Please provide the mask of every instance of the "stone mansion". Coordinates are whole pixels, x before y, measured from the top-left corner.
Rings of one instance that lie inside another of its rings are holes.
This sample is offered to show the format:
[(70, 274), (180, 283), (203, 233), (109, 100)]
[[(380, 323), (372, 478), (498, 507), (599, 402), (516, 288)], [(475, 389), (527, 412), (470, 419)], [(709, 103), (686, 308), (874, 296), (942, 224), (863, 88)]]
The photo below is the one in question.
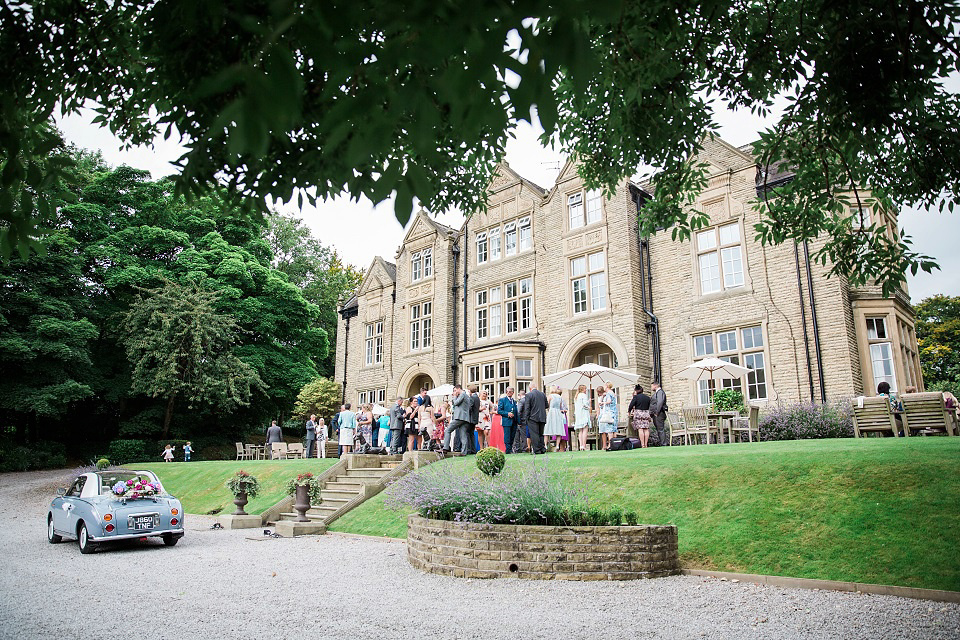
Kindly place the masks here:
[[(590, 362), (640, 373), (644, 387), (659, 377), (673, 409), (708, 403), (713, 384), (676, 379), (679, 370), (701, 357), (714, 356), (737, 363), (751, 370), (743, 379), (715, 383), (740, 390), (749, 403), (823, 401), (873, 393), (883, 379), (895, 389), (922, 385), (913, 315), (906, 292), (884, 298), (877, 286), (855, 287), (840, 277), (826, 278), (827, 268), (812, 262), (806, 245), (764, 246), (753, 240), (752, 226), (757, 220), (757, 163), (749, 152), (716, 139), (705, 141), (701, 158), (710, 166), (709, 183), (696, 202), (713, 223), (686, 242), (672, 241), (669, 231), (642, 238), (638, 233), (637, 212), (649, 196), (642, 186), (625, 180), (611, 199), (584, 188), (574, 165), (568, 162), (549, 191), (525, 179), (502, 163), (490, 186), (488, 211), (469, 216), (460, 230), (441, 225), (421, 211), (414, 218), (392, 262), (376, 256), (356, 293), (341, 305), (336, 348), (336, 379), (343, 384), (345, 401), (388, 404), (399, 395), (409, 397), (421, 388), (456, 382), (475, 383), (497, 398), (509, 385), (521, 389), (539, 384), (543, 375)], [(892, 229), (897, 227), (891, 214), (873, 210), (871, 216), (885, 216)], [(626, 404), (632, 392), (624, 388), (618, 396)]]

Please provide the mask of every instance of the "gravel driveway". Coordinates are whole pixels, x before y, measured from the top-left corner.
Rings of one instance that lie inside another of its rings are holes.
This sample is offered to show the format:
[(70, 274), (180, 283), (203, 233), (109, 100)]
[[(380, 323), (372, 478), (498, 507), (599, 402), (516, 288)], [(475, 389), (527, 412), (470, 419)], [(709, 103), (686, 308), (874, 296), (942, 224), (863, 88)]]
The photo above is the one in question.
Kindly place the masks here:
[(256, 531), (209, 530), (212, 518), (187, 517), (187, 534), (177, 547), (167, 548), (160, 543), (134, 544), (82, 557), (73, 541), (53, 546), (46, 542), (44, 515), (63, 473), (36, 472), (0, 475), (0, 595), (0, 638), (256, 638), (407, 639), (416, 638), (538, 639), (585, 638), (604, 640), (646, 638), (960, 638), (960, 606), (883, 596), (776, 588), (697, 577), (676, 577), (634, 582), (559, 582), (463, 580), (420, 573), (407, 564), (403, 542), (333, 535), (292, 539), (248, 540)]

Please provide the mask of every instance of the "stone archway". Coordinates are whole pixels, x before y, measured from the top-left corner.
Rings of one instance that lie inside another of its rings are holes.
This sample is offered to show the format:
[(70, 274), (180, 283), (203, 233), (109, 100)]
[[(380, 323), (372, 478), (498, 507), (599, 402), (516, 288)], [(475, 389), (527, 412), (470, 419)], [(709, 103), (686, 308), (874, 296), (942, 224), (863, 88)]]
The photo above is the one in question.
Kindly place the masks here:
[(591, 361), (596, 364), (609, 367), (629, 370), (633, 364), (629, 360), (628, 353), (624, 344), (617, 336), (603, 330), (592, 329), (581, 332), (570, 338), (562, 348), (558, 357), (557, 371), (569, 369)]
[(396, 394), (406, 398), (419, 393), (421, 386), (425, 386), (429, 389), (435, 387), (440, 377), (437, 371), (432, 365), (425, 363), (417, 363), (407, 368), (397, 381)]

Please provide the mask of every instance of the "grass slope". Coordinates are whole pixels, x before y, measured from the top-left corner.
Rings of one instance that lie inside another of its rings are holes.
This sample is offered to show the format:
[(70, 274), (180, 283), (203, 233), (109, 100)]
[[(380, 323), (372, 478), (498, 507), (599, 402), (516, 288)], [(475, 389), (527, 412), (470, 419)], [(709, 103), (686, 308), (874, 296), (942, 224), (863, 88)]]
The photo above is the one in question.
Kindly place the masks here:
[(231, 461), (202, 461), (186, 463), (139, 463), (126, 466), (136, 469), (147, 469), (157, 474), (167, 491), (181, 500), (186, 513), (203, 514), (219, 508), (224, 513), (230, 513), (234, 510), (233, 497), (224, 484), (240, 468), (257, 477), (261, 484), (261, 493), (249, 502), (245, 509), (248, 514), (259, 514), (286, 496), (285, 484), (299, 473), (308, 471), (319, 474), (335, 463), (337, 459), (302, 459), (297, 460)]
[[(586, 483), (592, 499), (603, 505), (617, 504), (638, 511), (643, 522), (677, 524), (683, 566), (755, 573), (960, 590), (960, 438), (861, 439), (846, 439), (682, 447), (626, 452), (596, 452), (553, 454), (535, 461)], [(384, 509), (382, 494), (339, 519), (331, 529), (347, 532), (405, 537), (405, 514)], [(443, 461), (462, 468), (464, 473), (476, 473), (473, 458)], [(508, 457), (508, 466), (535, 464), (532, 455)]]

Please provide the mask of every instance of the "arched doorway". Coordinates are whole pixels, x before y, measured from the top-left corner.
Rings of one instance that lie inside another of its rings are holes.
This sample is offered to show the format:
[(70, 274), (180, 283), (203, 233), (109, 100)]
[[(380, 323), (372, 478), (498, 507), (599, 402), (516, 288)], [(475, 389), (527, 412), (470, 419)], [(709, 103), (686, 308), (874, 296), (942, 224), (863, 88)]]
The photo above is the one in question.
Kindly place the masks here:
[(596, 364), (600, 366), (612, 368), (618, 368), (619, 364), (617, 356), (611, 347), (601, 342), (592, 342), (584, 346), (578, 351), (574, 357), (574, 366), (578, 366), (586, 364)]
[(407, 388), (404, 397), (408, 398), (419, 393), (421, 388), (432, 389), (435, 385), (431, 377), (427, 374), (419, 374), (412, 379)]

